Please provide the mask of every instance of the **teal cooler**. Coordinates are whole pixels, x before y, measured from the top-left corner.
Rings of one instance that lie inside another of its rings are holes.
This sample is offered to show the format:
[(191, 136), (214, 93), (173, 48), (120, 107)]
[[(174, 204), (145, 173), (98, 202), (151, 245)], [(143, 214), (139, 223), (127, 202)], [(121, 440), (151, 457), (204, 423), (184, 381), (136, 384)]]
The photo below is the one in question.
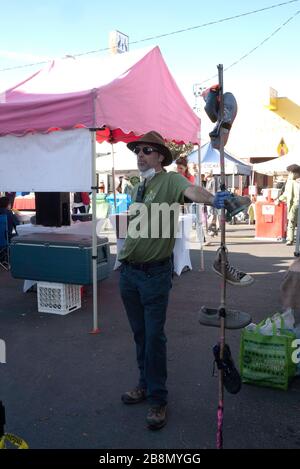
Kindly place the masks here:
[[(41, 233), (14, 237), (11, 241), (10, 250), (10, 256), (11, 274), (15, 278), (71, 284), (87, 285), (92, 283), (92, 237), (84, 235), (61, 234), (51, 233)], [(109, 246), (107, 238), (97, 238), (97, 280), (103, 280), (109, 276)]]

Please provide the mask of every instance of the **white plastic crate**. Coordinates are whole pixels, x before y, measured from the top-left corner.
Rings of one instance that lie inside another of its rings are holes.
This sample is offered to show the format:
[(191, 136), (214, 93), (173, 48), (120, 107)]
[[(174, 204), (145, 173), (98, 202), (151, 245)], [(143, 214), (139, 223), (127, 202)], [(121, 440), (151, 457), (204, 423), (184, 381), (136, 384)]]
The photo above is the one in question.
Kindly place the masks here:
[(81, 286), (79, 285), (66, 284), (47, 282), (38, 282), (37, 285), (38, 311), (41, 312), (52, 313), (61, 315), (65, 315), (77, 309), (81, 308), (81, 296), (80, 292)]

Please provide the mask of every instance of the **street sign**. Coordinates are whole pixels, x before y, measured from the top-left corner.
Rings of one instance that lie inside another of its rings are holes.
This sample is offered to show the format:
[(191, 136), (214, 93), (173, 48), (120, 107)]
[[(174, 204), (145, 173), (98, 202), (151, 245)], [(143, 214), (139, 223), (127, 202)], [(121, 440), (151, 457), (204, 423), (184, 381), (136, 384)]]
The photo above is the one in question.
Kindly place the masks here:
[(277, 147), (277, 150), (278, 156), (282, 156), (288, 153), (288, 148), (283, 138), (282, 138), (279, 143)]
[(109, 37), (109, 47), (112, 54), (114, 54), (128, 52), (129, 48), (129, 36), (126, 35), (116, 30), (115, 31), (111, 31)]

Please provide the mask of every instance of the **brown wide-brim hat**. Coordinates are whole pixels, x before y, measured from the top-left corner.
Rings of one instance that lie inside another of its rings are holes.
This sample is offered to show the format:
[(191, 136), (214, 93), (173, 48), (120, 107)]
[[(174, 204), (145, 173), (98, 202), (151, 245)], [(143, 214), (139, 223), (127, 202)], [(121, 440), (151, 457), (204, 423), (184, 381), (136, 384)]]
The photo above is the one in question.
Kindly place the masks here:
[(164, 156), (164, 160), (162, 162), (162, 166), (167, 166), (171, 164), (173, 160), (172, 154), (168, 147), (167, 147), (163, 138), (158, 132), (154, 131), (150, 131), (135, 141), (128, 143), (127, 146), (132, 152), (135, 147), (142, 143), (147, 144), (156, 148), (158, 152)]

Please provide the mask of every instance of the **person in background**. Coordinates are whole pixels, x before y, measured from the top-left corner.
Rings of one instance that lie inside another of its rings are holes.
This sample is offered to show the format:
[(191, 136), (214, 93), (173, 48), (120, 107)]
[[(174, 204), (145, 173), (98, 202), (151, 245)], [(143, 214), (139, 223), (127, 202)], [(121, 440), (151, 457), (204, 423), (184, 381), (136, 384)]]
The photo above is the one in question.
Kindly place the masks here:
[(17, 234), (16, 230), (16, 226), (20, 224), (19, 223), (18, 219), (11, 209), (11, 203), (9, 197), (5, 196), (0, 198), (0, 215), (6, 215), (7, 217), (8, 231), (8, 240), (10, 241), (12, 237), (16, 234)]
[(133, 190), (133, 185), (132, 185), (130, 180), (128, 176), (125, 175), (123, 178), (122, 191), (122, 193), (127, 195), (131, 198)]
[(278, 197), (279, 197), (284, 193), (286, 182), (282, 177), (275, 179), (273, 188), (274, 186), (277, 190), (278, 189), (279, 194)]
[(248, 196), (249, 194), (249, 188), (248, 186), (244, 186), (242, 190), (242, 195), (244, 196)]
[(85, 207), (85, 213), (89, 213), (90, 205), (90, 196), (88, 192), (81, 192), (81, 199)]
[(287, 231), (287, 240), (286, 245), (288, 246), (293, 245), (294, 239), (295, 229), (297, 225), (298, 209), (299, 201), (300, 179), (300, 166), (296, 164), (292, 164), (286, 168), (289, 174), (288, 177), (284, 192), (277, 200), (286, 202), (287, 206), (287, 216), (288, 220)]
[(204, 175), (205, 183), (205, 187), (212, 195), (216, 194), (217, 190), (217, 183), (213, 173), (213, 170), (209, 170), (211, 171), (206, 171)]
[(74, 215), (78, 213), (79, 210), (79, 213), (86, 213), (86, 208), (84, 203), (82, 199), (82, 193), (80, 192), (75, 192), (73, 198), (72, 211)]
[(105, 185), (103, 180), (102, 179), (99, 183), (99, 193), (105, 193)]
[(116, 192), (124, 195), (125, 197), (126, 195), (127, 204), (127, 208), (128, 208), (131, 202), (131, 198), (133, 189), (133, 186), (130, 181), (128, 176), (124, 175), (126, 176), (120, 176), (119, 179), (119, 184), (116, 188)]
[(256, 208), (255, 210), (256, 197), (255, 195), (251, 195), (251, 203), (249, 207), (248, 208), (247, 212), (248, 216), (248, 220), (249, 224), (255, 224), (256, 220)]
[(15, 197), (16, 197), (16, 192), (5, 192), (5, 196), (8, 197), (11, 205), (11, 209), (13, 209)]
[(186, 159), (182, 157), (181, 157), (176, 160), (177, 170), (177, 172), (186, 178), (191, 184), (195, 184), (195, 176), (189, 173), (188, 164)]
[(123, 176), (119, 176), (119, 182), (117, 186), (116, 184), (116, 190), (115, 188), (116, 192), (117, 192), (121, 194), (123, 193)]
[(194, 184), (200, 185), (199, 174), (199, 168), (198, 164), (190, 162), (187, 162), (188, 173), (193, 177), (194, 177)]
[[(218, 219), (218, 214), (217, 210), (213, 207), (211, 206), (207, 206), (207, 234), (211, 236), (216, 236), (218, 233), (218, 229), (217, 225)], [(205, 180), (205, 189), (213, 195), (215, 195), (217, 191), (216, 188), (216, 183), (214, 175), (212, 170), (205, 172), (204, 176)]]

